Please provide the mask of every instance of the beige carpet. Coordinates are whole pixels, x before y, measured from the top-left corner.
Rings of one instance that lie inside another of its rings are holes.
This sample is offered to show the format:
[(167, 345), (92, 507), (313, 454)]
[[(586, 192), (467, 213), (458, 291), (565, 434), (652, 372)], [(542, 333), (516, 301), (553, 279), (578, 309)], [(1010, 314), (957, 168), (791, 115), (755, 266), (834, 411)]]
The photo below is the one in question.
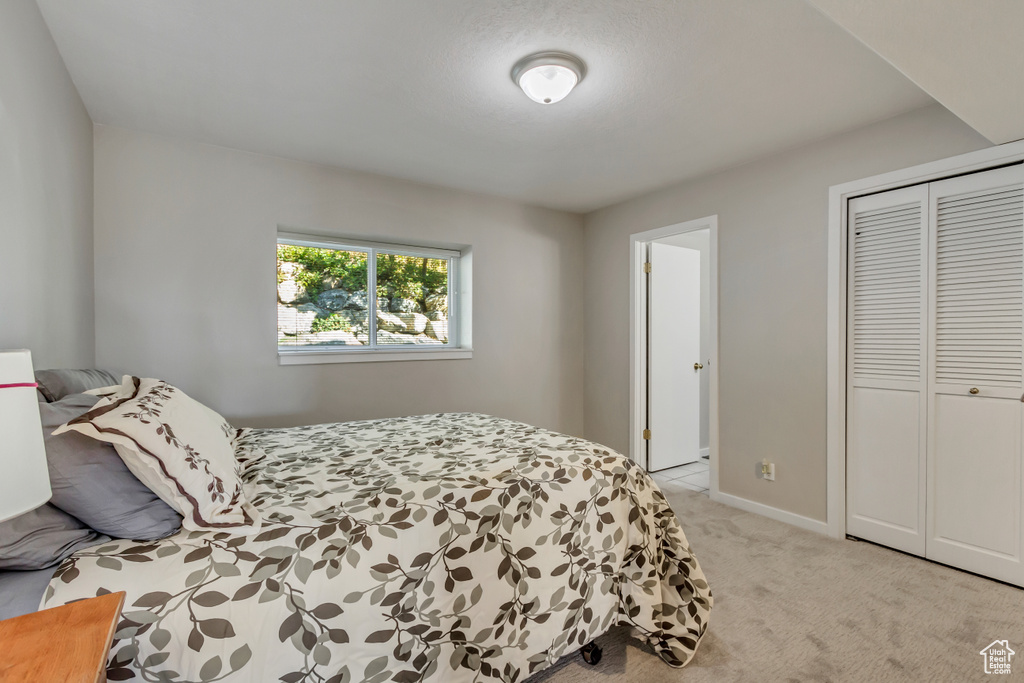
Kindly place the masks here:
[[(670, 484), (662, 485), (707, 576), (715, 599), (709, 630), (690, 665), (680, 670), (671, 669), (620, 627), (600, 638), (605, 657), (597, 667), (588, 667), (575, 655), (530, 679), (530, 683), (566, 683), (776, 681), (941, 681), (1024, 680), (1024, 591), (863, 542), (834, 540), (714, 502), (702, 495)], [(986, 676), (979, 651), (995, 639), (1006, 639), (1016, 652), (1010, 676)]]

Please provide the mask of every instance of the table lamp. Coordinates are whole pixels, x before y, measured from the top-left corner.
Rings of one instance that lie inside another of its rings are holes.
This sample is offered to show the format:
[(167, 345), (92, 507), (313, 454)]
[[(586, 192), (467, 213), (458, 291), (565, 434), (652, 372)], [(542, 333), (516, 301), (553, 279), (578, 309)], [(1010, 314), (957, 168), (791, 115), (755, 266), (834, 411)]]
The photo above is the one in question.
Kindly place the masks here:
[(10, 519), (40, 506), (50, 499), (51, 492), (36, 389), (30, 352), (26, 350), (0, 351), (0, 522)]

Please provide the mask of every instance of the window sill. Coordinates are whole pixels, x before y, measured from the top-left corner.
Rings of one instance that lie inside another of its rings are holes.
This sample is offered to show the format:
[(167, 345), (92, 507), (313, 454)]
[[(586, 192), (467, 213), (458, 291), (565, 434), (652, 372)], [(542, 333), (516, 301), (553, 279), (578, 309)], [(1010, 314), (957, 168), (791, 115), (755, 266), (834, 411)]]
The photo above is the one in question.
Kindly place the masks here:
[(382, 362), (472, 359), (472, 348), (446, 348), (442, 349), (389, 349), (340, 351), (336, 350), (316, 350), (310, 349), (278, 351), (279, 365), (331, 364), (336, 363), (369, 362)]

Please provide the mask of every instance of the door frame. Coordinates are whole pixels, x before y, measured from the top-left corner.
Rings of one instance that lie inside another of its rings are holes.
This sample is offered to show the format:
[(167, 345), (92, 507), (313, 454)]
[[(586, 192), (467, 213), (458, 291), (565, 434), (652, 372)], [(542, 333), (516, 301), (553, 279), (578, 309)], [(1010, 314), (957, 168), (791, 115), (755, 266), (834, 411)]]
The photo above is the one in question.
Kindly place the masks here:
[(847, 206), (849, 200), (855, 197), (943, 179), (959, 175), (987, 170), (1024, 161), (1024, 141), (1018, 141), (833, 186), (829, 190), (828, 239), (827, 324), (826, 458), (827, 534), (836, 538), (846, 538), (846, 491), (847, 303), (847, 267), (848, 263)]
[(647, 246), (655, 240), (704, 229), (709, 229), (709, 290), (710, 307), (709, 316), (710, 373), (709, 382), (709, 432), (708, 437), (709, 459), (709, 490), (711, 499), (718, 499), (719, 410), (718, 391), (719, 377), (718, 366), (718, 216), (714, 215), (630, 235), (630, 291), (629, 295), (630, 321), (630, 458), (646, 470), (647, 466), (647, 442), (642, 438), (647, 422), (648, 396), (647, 376), (648, 356), (647, 350), (648, 316), (647, 306), (648, 282), (643, 266), (646, 260)]

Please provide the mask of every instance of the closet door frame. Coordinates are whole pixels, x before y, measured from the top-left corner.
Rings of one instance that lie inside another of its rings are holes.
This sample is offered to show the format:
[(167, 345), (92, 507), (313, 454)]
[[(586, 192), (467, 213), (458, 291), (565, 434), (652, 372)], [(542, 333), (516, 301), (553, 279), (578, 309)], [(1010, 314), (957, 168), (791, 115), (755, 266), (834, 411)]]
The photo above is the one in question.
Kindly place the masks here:
[(848, 256), (847, 205), (849, 200), (856, 197), (1024, 162), (1024, 141), (1019, 141), (830, 187), (829, 193), (827, 315), (827, 384), (826, 403), (827, 425), (826, 448), (827, 465), (826, 478), (826, 526), (828, 535), (838, 538), (846, 537), (847, 348), (847, 322), (848, 318), (847, 295)]

